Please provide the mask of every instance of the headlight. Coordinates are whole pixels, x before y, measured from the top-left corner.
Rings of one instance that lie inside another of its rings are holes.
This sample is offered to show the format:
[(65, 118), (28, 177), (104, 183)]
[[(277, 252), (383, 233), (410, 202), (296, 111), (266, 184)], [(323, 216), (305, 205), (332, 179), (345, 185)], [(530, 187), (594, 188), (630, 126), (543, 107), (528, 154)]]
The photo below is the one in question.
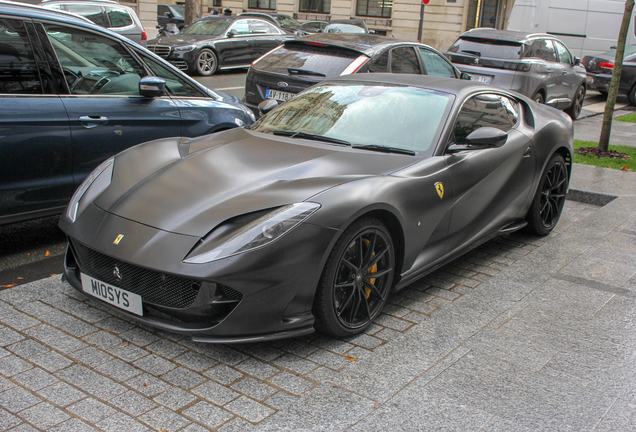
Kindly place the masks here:
[(220, 240), (216, 245), (208, 245), (204, 243), (195, 249), (183, 262), (198, 264), (211, 262), (217, 260), (263, 247), (275, 241), (291, 230), (320, 208), (320, 204), (305, 202), (288, 205), (277, 209), (255, 220)]
[(189, 45), (187, 46), (178, 46), (173, 48), (174, 51), (179, 52), (188, 52), (194, 50), (196, 47), (196, 45)]
[[(98, 166), (82, 183), (79, 188), (75, 191), (67, 208), (66, 216), (71, 222), (75, 222), (80, 205), (80, 201), (94, 182), (96, 187), (85, 197), (88, 198), (84, 201), (83, 206), (84, 207), (91, 202), (102, 192), (108, 187), (111, 181), (112, 177), (114, 157), (111, 157)], [(98, 182), (95, 181), (99, 178)]]

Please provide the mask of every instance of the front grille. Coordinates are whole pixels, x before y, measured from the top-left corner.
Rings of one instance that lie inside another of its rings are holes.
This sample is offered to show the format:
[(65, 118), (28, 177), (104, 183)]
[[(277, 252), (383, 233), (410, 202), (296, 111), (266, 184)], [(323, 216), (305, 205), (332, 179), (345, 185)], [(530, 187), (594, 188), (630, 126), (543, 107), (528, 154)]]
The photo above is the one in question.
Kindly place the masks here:
[(148, 44), (147, 49), (161, 57), (165, 59), (166, 58), (170, 55), (171, 51), (171, 47), (170, 46), (158, 45), (149, 45)]
[(227, 299), (232, 300), (240, 301), (243, 297), (243, 295), (239, 292), (227, 286), (220, 284), (218, 284), (218, 289), (219, 289), (222, 296)]
[(187, 63), (184, 61), (170, 61), (170, 63), (174, 65), (176, 67), (181, 70), (187, 70), (188, 68)]
[[(190, 306), (198, 294), (201, 282), (166, 274), (142, 268), (102, 254), (73, 240), (72, 244), (81, 272), (101, 281), (134, 293), (140, 295), (145, 302), (168, 307), (179, 308), (185, 308)], [(116, 266), (121, 276), (121, 282), (113, 275)]]

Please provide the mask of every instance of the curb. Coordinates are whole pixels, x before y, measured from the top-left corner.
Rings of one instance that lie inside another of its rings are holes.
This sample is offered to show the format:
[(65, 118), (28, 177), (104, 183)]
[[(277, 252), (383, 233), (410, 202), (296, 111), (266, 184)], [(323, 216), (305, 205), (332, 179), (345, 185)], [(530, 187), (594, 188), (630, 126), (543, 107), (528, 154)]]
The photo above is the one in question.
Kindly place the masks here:
[(604, 206), (608, 204), (618, 197), (610, 194), (601, 193), (576, 189), (569, 189), (569, 190), (566, 196), (566, 199), (583, 203)]

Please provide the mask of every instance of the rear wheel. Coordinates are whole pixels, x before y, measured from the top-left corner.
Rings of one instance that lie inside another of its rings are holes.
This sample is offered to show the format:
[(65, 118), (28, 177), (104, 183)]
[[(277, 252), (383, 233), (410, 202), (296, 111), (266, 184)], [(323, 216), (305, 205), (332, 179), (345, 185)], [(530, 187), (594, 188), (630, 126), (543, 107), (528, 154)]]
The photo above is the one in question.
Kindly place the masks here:
[(541, 92), (537, 92), (533, 97), (533, 99), (536, 103), (543, 104), (545, 103), (545, 100), (543, 95)]
[(391, 238), (385, 226), (376, 218), (364, 218), (353, 223), (342, 235), (333, 248), (321, 276), (314, 303), (313, 311), (316, 318), (315, 327), (318, 331), (336, 337), (348, 337), (363, 332), (380, 313), (388, 297), (392, 284), (395, 265), (395, 255)]
[(567, 109), (565, 111), (573, 120), (577, 119), (581, 112), (586, 92), (584, 85), (580, 85), (577, 89), (574, 95), (573, 101), (571, 106)]
[(537, 191), (534, 197), (526, 218), (528, 222), (528, 229), (537, 235), (544, 236), (550, 233), (557, 223), (560, 217), (564, 205), (568, 182), (568, 174), (566, 165), (563, 156), (556, 154), (551, 158), (544, 171), (540, 180)]

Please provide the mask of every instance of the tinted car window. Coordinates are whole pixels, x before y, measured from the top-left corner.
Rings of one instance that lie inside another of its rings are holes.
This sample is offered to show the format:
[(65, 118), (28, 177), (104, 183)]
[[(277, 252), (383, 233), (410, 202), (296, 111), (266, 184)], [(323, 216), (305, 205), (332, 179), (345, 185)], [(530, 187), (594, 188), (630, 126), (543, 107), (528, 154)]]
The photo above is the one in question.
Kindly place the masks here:
[(250, 33), (250, 29), (248, 24), (248, 20), (241, 20), (234, 23), (231, 28), (230, 31), (236, 31), (238, 35), (245, 35)]
[(165, 13), (170, 11), (168, 7), (163, 5), (158, 5), (158, 15), (164, 16)]
[(387, 72), (388, 63), (389, 51), (387, 50), (379, 56), (373, 59), (368, 69), (369, 72)]
[(66, 7), (68, 11), (85, 17), (87, 18), (96, 24), (103, 27), (108, 27), (108, 24), (105, 19), (101, 6), (95, 5), (69, 4), (67, 4)]
[(458, 144), (464, 144), (467, 136), (473, 131), (483, 127), (493, 127), (501, 130), (507, 132), (515, 126), (518, 116), (518, 107), (516, 103), (507, 98), (493, 94), (480, 94), (467, 100), (460, 112), (453, 133), (453, 141)]
[(205, 19), (194, 23), (184, 30), (181, 34), (198, 35), (212, 35), (216, 36), (220, 35), (228, 28), (231, 23), (231, 20), (219, 19)]
[(22, 21), (1, 18), (0, 21), (0, 93), (11, 94), (38, 94), (42, 93), (42, 87), (39, 77), (31, 45)]
[(394, 73), (421, 74), (416, 54), (412, 47), (399, 47), (401, 48), (396, 48), (391, 51), (391, 72)]
[(452, 66), (444, 59), (440, 55), (433, 52), (424, 48), (419, 48), (422, 59), (426, 69), (426, 73), (429, 75), (446, 77), (455, 78), (455, 72)]
[(572, 64), (572, 59), (571, 55), (564, 45), (559, 42), (555, 41), (553, 41), (558, 55), (559, 61), (562, 63)]
[(124, 27), (129, 26), (133, 24), (132, 18), (126, 10), (122, 8), (107, 6), (106, 11), (110, 21), (110, 27), (115, 28)]
[(555, 51), (551, 41), (543, 39), (538, 39), (531, 42), (529, 51), (523, 56), (526, 57), (539, 58), (544, 60), (553, 62), (557, 61)]
[(359, 54), (352, 51), (328, 47), (321, 47), (302, 44), (289, 46), (284, 46), (264, 57), (257, 63), (253, 67), (258, 70), (263, 70), (288, 75), (289, 73), (288, 68), (314, 72), (329, 77), (338, 76)]
[(257, 20), (249, 20), (249, 30), (251, 34), (279, 34), (279, 33), (274, 26), (270, 24), (263, 21)]
[(471, 37), (460, 37), (448, 50), (447, 52), (466, 55), (474, 55), (480, 57), (503, 59), (519, 59), (523, 57), (525, 48), (524, 44), (504, 41)]
[(78, 94), (139, 95), (138, 86), (139, 81), (145, 74), (143, 69), (125, 49), (122, 45), (115, 41), (95, 34), (72, 28), (45, 24), (47, 33), (65, 74), (71, 93)]
[(156, 76), (160, 77), (166, 80), (166, 85), (170, 94), (176, 96), (181, 96), (198, 97), (202, 96), (200, 91), (181, 77), (175, 74), (164, 66), (153, 59), (144, 56), (144, 60)]

